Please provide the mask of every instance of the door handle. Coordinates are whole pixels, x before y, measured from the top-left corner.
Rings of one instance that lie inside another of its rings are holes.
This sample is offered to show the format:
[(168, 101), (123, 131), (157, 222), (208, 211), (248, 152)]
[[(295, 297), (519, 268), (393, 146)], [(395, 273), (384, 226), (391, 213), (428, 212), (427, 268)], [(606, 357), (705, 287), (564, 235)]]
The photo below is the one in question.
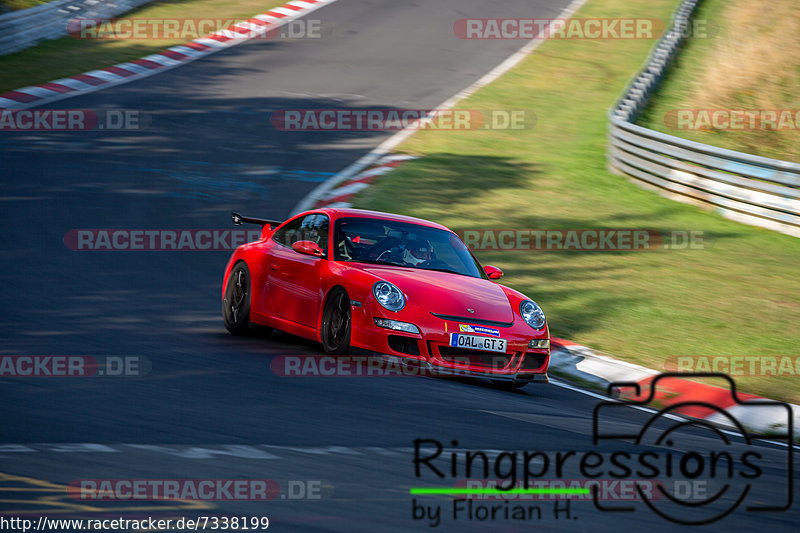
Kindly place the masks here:
[(270, 266), (270, 270), (277, 271), (279, 270), (278, 265), (275, 263), (271, 263)]

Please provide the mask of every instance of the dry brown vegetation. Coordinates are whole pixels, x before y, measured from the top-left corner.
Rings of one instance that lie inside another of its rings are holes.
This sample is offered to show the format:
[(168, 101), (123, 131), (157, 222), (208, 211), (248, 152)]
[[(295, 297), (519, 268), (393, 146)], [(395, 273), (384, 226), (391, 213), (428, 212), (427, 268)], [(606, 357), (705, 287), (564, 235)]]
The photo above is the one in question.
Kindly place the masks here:
[[(701, 76), (694, 79), (690, 97), (691, 107), (703, 109), (800, 109), (800, 2), (793, 0), (754, 1), (750, 0), (728, 0), (719, 22), (722, 33), (714, 37), (714, 46), (705, 58)], [(727, 137), (726, 141), (738, 145), (735, 149), (756, 153), (767, 152), (785, 154), (785, 159), (800, 161), (800, 124), (794, 124), (799, 129), (789, 130), (722, 133)]]

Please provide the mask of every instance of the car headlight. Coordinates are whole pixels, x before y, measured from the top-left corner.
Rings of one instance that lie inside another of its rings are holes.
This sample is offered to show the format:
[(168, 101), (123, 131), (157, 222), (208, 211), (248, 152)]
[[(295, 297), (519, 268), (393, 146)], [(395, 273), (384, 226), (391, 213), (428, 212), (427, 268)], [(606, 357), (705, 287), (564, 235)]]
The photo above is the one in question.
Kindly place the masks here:
[(541, 329), (544, 327), (546, 319), (543, 311), (536, 303), (530, 300), (525, 300), (520, 303), (519, 310), (521, 316), (528, 325), (534, 329)]
[(384, 281), (379, 281), (374, 284), (373, 289), (373, 293), (376, 299), (382, 306), (388, 310), (396, 312), (404, 308), (405, 304), (405, 299), (403, 294), (398, 287), (391, 283)]

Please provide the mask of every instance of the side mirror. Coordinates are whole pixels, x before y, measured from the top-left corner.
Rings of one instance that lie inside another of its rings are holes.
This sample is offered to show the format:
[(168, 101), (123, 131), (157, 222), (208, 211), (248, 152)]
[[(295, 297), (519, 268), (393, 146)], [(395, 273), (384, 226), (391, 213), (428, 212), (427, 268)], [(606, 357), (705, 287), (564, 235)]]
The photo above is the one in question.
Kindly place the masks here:
[(503, 272), (500, 268), (490, 265), (486, 265), (484, 268), (484, 272), (486, 273), (490, 280), (495, 280), (499, 279), (503, 277)]
[(318, 244), (312, 241), (297, 241), (291, 245), (293, 250), (301, 254), (313, 256), (318, 257), (322, 257), (325, 255), (323, 251)]

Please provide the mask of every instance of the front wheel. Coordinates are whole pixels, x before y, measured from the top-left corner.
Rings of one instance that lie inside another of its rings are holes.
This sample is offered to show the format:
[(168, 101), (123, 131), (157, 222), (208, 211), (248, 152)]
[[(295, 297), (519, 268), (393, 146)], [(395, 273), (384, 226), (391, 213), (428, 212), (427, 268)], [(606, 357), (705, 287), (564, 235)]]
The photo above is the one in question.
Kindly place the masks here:
[(232, 269), (228, 279), (222, 306), (222, 312), (225, 326), (228, 331), (236, 335), (243, 335), (247, 333), (249, 329), (249, 319), (251, 287), (249, 270), (247, 266), (244, 262), (239, 262)]
[(348, 354), (351, 334), (351, 313), (350, 300), (345, 290), (339, 287), (332, 290), (328, 298), (324, 308), (321, 326), (321, 337), (323, 350), (329, 354), (339, 355)]

